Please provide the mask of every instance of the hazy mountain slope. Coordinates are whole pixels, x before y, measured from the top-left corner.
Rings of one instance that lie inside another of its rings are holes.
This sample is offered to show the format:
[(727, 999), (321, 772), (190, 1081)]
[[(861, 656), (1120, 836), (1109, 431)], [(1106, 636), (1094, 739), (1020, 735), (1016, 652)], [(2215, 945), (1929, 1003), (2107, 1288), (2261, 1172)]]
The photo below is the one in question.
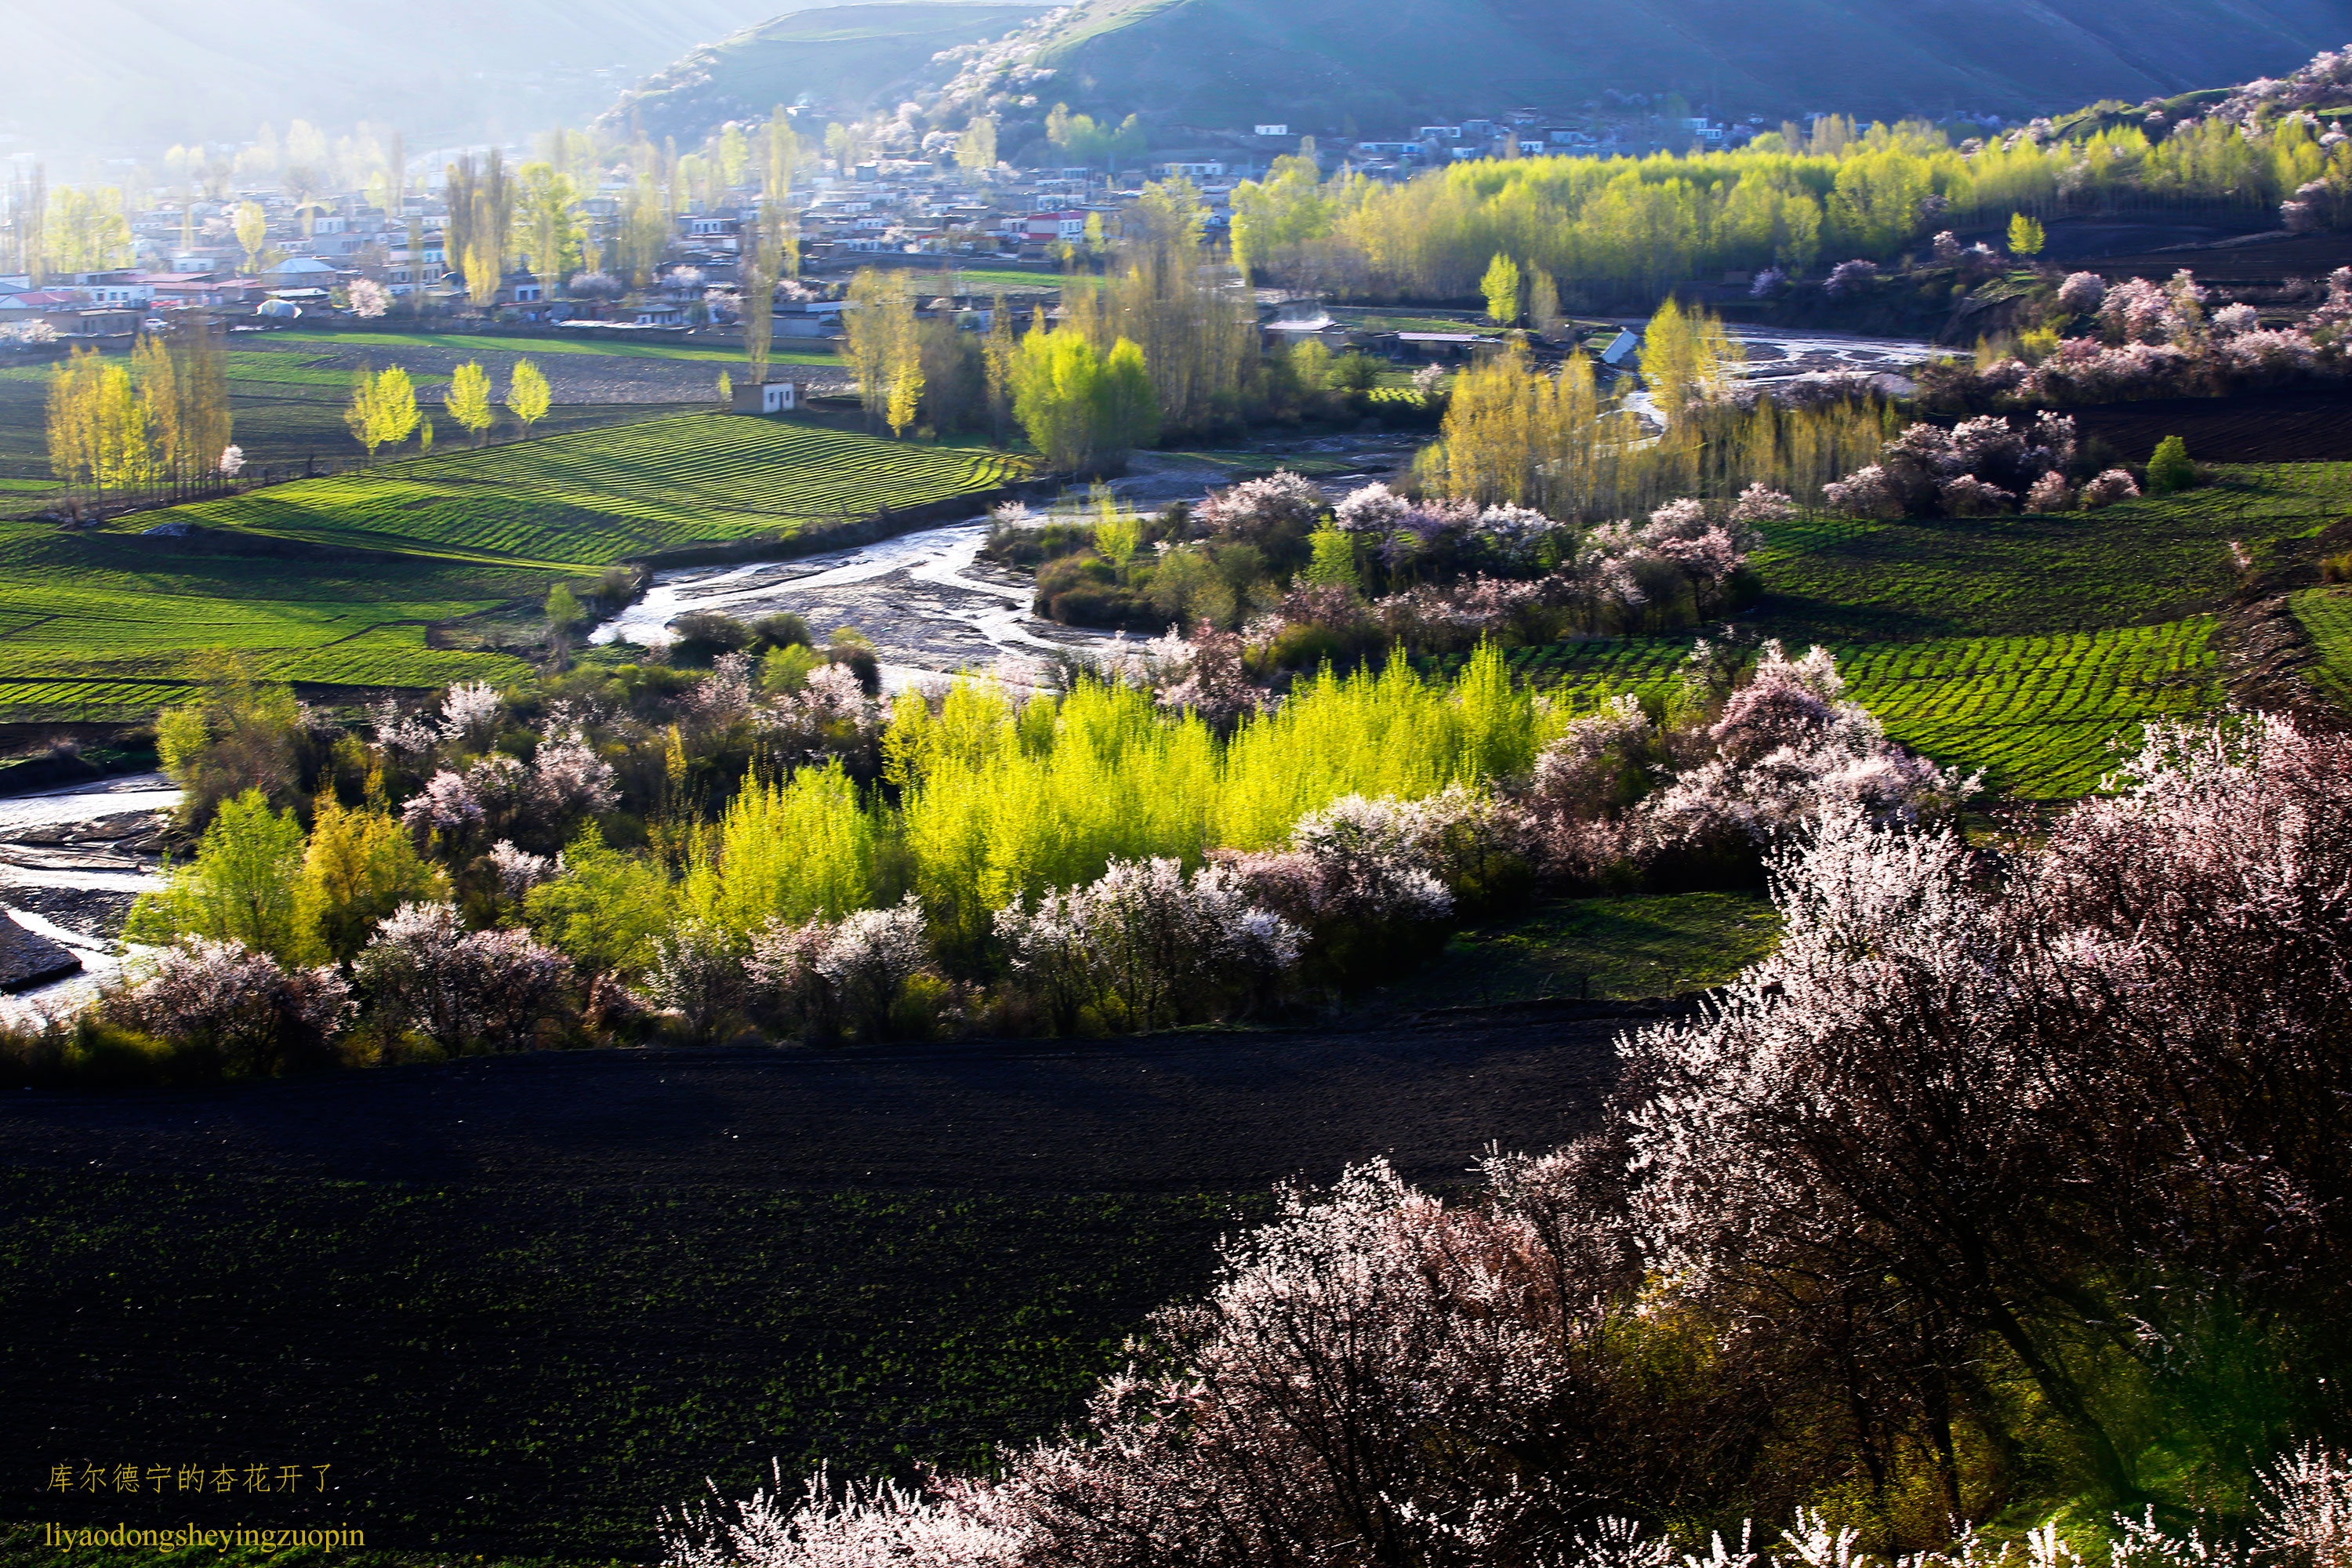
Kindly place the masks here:
[(519, 135), (567, 118), (578, 121), (607, 106), (622, 86), (705, 40), (793, 7), (783, 0), (665, 0), (651, 5), (614, 0), (414, 0), (385, 6), (339, 6), (293, 0), (83, 0), (74, 5), (4, 5), (11, 79), (0, 100), (0, 121), (23, 146), (51, 153), (93, 140), (142, 151), (158, 142), (248, 138), (265, 119), (282, 130), (298, 116), (341, 132), (362, 118), (401, 125), (414, 147), (494, 133)]
[(976, 0), (886, 0), (882, 3), (824, 6), (780, 16), (697, 50), (625, 94), (605, 121), (622, 127), (636, 116), (651, 135), (697, 139), (725, 119), (764, 114), (776, 103), (790, 103), (804, 93), (839, 111), (857, 111), (924, 68), (940, 49), (997, 34), (1049, 7), (1048, 0), (1019, 0), (1000, 4)]
[(1270, 117), (1315, 129), (1354, 118), (1367, 133), (1423, 115), (1524, 102), (1567, 109), (1611, 86), (1628, 92), (1674, 89), (1727, 110), (1783, 113), (1814, 106), (1880, 113), (1969, 108), (2006, 113), (2070, 108), (2104, 96), (2131, 100), (2286, 70), (2352, 37), (2352, 0), (1089, 0), (1047, 48), (1043, 63), (1060, 67), (1071, 102), (1158, 110), (1195, 124), (1236, 125)]

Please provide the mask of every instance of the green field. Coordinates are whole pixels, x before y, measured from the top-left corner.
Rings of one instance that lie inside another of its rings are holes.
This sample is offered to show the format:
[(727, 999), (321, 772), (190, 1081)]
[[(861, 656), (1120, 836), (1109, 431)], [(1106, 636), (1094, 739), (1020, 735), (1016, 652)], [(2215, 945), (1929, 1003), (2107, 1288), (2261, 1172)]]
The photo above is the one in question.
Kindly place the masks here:
[(1720, 985), (1770, 952), (1778, 939), (1780, 920), (1769, 900), (1754, 893), (1700, 893), (1554, 900), (1516, 918), (1471, 925), (1453, 935), (1443, 952), (1407, 979), (1377, 994), (1370, 1007), (1386, 1016), (1420, 1009), (1496, 1005), (1547, 998), (1606, 1000), (1673, 994)]
[[(1767, 593), (1739, 624), (1755, 637), (1780, 637), (1792, 652), (1820, 643), (1836, 653), (1851, 697), (1877, 713), (1892, 737), (1937, 760), (1983, 773), (1988, 787), (2019, 799), (2055, 801), (2095, 789), (2147, 721), (2213, 710), (2225, 700), (2210, 634), (2241, 583), (2233, 541), (2261, 569), (2305, 559), (2321, 531), (2352, 505), (2352, 464), (2225, 467), (2212, 487), (2079, 515), (1959, 520), (1802, 519), (1774, 529), (1756, 561)], [(1514, 668), (1579, 706), (1593, 705), (1615, 691), (1663, 688), (1677, 679), (1691, 637), (1605, 637), (1512, 652)], [(2294, 600), (2342, 695), (2352, 696), (2352, 590), (2315, 589)]]
[(2352, 586), (2334, 585), (2304, 590), (2292, 598), (2293, 610), (2312, 642), (2317, 659), (2309, 675), (2314, 684), (2336, 703), (2352, 707)]
[[(708, 363), (715, 370), (729, 364), (742, 365), (745, 353), (738, 346), (615, 341), (559, 336), (524, 338), (466, 333), (402, 332), (341, 332), (296, 330), (268, 333), (268, 344), (313, 344), (350, 352), (368, 353), (391, 349), (441, 349), (468, 354), (504, 354), (528, 357), (544, 354), (575, 354), (618, 359), (646, 359)], [(777, 349), (771, 353), (771, 363), (836, 368), (840, 362), (830, 352)]]
[[(684, 543), (795, 534), (873, 512), (991, 489), (1022, 470), (1021, 460), (982, 449), (901, 443), (782, 421), (703, 414), (388, 463), (370, 471), (269, 487), (234, 498), (129, 516), (97, 532), (73, 532), (42, 522), (0, 522), (0, 721), (137, 721), (184, 697), (192, 658), (209, 647), (240, 651), (261, 677), (359, 690), (519, 678), (526, 667), (507, 655), (429, 647), (429, 627), (473, 615), (535, 604), (562, 574)], [(205, 531), (187, 541), (143, 536), (145, 529), (184, 519)]]
[[(2214, 657), (2208, 644), (2213, 618), (2200, 616), (2155, 625), (2050, 635), (1932, 639), (1911, 643), (1831, 643), (1852, 697), (1880, 717), (1893, 739), (1942, 762), (1983, 773), (1988, 787), (2024, 799), (2060, 799), (2093, 790), (2115, 763), (2114, 748), (2149, 720), (2210, 710), (2221, 702)], [(1664, 689), (1678, 679), (1690, 638), (1607, 638), (1513, 651), (1514, 668), (1582, 708), (1619, 691)]]
[(796, 534), (806, 529), (995, 489), (1024, 471), (1020, 460), (982, 447), (904, 443), (785, 421), (709, 414), (385, 463), (374, 469), (278, 487), (139, 517), (142, 525), (175, 514), (201, 526), (321, 544), (408, 552), (452, 559), (550, 567), (593, 566), (688, 543)]
[(543, 573), (420, 560), (331, 563), (308, 559), (197, 552), (180, 542), (112, 532), (74, 533), (39, 523), (0, 522), (0, 721), (76, 720), (135, 722), (185, 697), (189, 661), (201, 650), (224, 647), (247, 657), (257, 674), (294, 681), (359, 688), (428, 686), (471, 679), (509, 679), (524, 672), (520, 661), (504, 656), (428, 647), (426, 626), (544, 594), (551, 579)]

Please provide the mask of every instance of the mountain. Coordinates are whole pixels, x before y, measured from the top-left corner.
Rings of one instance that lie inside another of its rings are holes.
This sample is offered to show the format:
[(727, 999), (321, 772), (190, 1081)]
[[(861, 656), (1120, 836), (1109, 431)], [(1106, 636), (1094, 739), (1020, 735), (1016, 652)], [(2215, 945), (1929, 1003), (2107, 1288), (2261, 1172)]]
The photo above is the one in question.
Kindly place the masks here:
[(2352, 36), (2352, 3), (2322, 0), (1085, 0), (1043, 47), (1038, 63), (1057, 68), (1071, 100), (1214, 128), (1273, 120), (1310, 131), (1357, 122), (1366, 136), (1432, 115), (1459, 115), (1523, 104), (1566, 110), (1612, 88), (1625, 93), (1674, 91), (1722, 113), (1784, 116), (1816, 108), (1878, 116), (1974, 110), (2009, 115), (2061, 110), (2105, 97), (2133, 100), (2285, 71)]
[(623, 86), (694, 47), (778, 12), (777, 0), (663, 0), (656, 5), (606, 0), (407, 0), (392, 5), (322, 5), (309, 0), (86, 0), (74, 5), (1, 4), (13, 67), (0, 102), (0, 150), (51, 154), (101, 146), (152, 156), (159, 144), (250, 138), (266, 120), (281, 133), (298, 117), (341, 134), (363, 119), (401, 127), (412, 148), (523, 135), (566, 119), (577, 123), (607, 106)]
[(885, 0), (881, 3), (822, 6), (782, 16), (693, 52), (627, 93), (604, 119), (617, 130), (638, 119), (649, 134), (692, 141), (729, 119), (764, 114), (777, 103), (790, 104), (805, 94), (847, 119), (890, 96), (892, 88), (913, 83), (940, 50), (998, 34), (1050, 8), (1049, 0), (1003, 4), (974, 0)]
[[(1566, 112), (1607, 92), (1673, 94), (1721, 114), (1776, 119), (1818, 109), (1876, 117), (1973, 111), (2008, 116), (2063, 111), (2099, 99), (2138, 100), (2288, 70), (2352, 36), (2352, 0), (1081, 0), (1052, 19), (1025, 58), (1056, 74), (1034, 87), (1045, 103), (1212, 131), (1282, 121), (1297, 131), (1392, 133), (1420, 122), (1529, 105)], [(924, 80), (935, 90), (955, 68), (927, 65), (931, 51), (989, 36), (1009, 7), (910, 2), (801, 11), (698, 51), (629, 101), (684, 140), (727, 118), (809, 91), (845, 110), (870, 107)]]

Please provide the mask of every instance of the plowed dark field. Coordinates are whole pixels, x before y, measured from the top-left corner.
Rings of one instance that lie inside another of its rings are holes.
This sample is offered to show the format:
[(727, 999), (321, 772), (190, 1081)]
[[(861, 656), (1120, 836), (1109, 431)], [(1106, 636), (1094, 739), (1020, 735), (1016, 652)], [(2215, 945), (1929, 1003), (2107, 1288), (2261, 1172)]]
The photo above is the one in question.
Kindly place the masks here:
[(2266, 393), (2229, 398), (2186, 398), (2069, 408), (2084, 438), (2105, 440), (2121, 461), (2144, 462), (2165, 436), (2180, 435), (2192, 457), (2201, 461), (2242, 463), (2352, 461), (2352, 389)]
[(2095, 258), (2081, 264), (2111, 279), (2134, 276), (2161, 279), (2184, 268), (2192, 271), (2200, 282), (2209, 285), (2275, 285), (2289, 279), (2323, 279), (2336, 268), (2352, 264), (2352, 234), (2322, 234), (2251, 243), (2171, 248)]
[[(741, 1492), (768, 1467), (904, 1470), (917, 1459), (968, 1464), (1066, 1422), (1150, 1309), (1206, 1281), (1218, 1237), (1269, 1212), (1271, 1184), (1383, 1155), (1423, 1184), (1458, 1184), (1484, 1146), (1549, 1147), (1588, 1125), (1612, 1076), (1616, 1020), (1343, 1034), (1190, 1035), (1115, 1042), (798, 1051), (604, 1052), (491, 1058), (175, 1096), (92, 1098), (25, 1092), (0, 1102), (0, 1465), (13, 1520), (361, 1527), (369, 1545), (641, 1559), (654, 1552), (656, 1510), (697, 1495), (706, 1476)], [(184, 1468), (236, 1473), (229, 1493), (182, 1491)], [(114, 1489), (121, 1466), (140, 1471), (136, 1492)], [(76, 1487), (43, 1489), (61, 1464)], [(273, 1484), (244, 1489), (253, 1465)]]

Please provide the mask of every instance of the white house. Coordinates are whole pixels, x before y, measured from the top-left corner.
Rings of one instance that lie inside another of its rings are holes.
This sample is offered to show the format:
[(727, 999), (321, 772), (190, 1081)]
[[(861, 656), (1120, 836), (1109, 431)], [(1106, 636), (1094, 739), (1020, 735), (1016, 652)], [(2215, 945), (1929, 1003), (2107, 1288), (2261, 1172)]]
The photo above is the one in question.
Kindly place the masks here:
[(788, 380), (772, 380), (761, 383), (739, 384), (732, 391), (732, 411), (739, 414), (772, 414), (793, 411), (796, 405), (796, 384)]
[(1263, 137), (1287, 137), (1290, 133), (1290, 129), (1287, 123), (1258, 123), (1254, 128), (1255, 134)]
[(1084, 210), (1063, 209), (1033, 215), (1027, 219), (1024, 229), (1025, 237), (1032, 242), (1040, 243), (1056, 240), (1076, 241), (1085, 237), (1087, 215)]

